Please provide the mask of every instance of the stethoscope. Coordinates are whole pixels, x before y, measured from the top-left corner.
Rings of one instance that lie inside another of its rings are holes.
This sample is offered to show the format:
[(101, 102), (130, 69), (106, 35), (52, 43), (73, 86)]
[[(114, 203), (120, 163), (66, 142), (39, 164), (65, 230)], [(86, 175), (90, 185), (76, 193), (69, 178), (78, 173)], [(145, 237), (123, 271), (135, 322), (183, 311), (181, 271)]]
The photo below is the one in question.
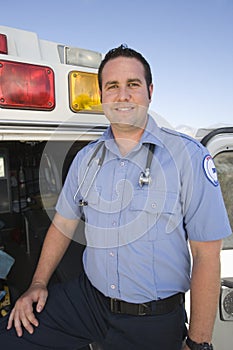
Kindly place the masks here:
[[(97, 167), (94, 174), (93, 175), (89, 185), (83, 197), (79, 200), (78, 205), (82, 207), (87, 206), (89, 202), (84, 198), (87, 198), (89, 192), (104, 161), (106, 152), (106, 148), (104, 144), (104, 142), (100, 142), (97, 146), (88, 163), (81, 182), (78, 188), (73, 197), (74, 201), (76, 201), (76, 198), (82, 187), (89, 171), (91, 164), (94, 160), (97, 154), (101, 147), (103, 148), (102, 151), (100, 158), (96, 158), (97, 163)], [(155, 146), (155, 144), (150, 143), (148, 149), (145, 171), (140, 173), (139, 179), (138, 183), (141, 188), (145, 185), (150, 185), (151, 181), (151, 179), (150, 170), (154, 152)]]
[(151, 181), (150, 169), (153, 157), (155, 146), (155, 144), (150, 143), (149, 146), (147, 156), (146, 166), (145, 171), (140, 173), (139, 182), (139, 186), (142, 188), (144, 184), (148, 185), (152, 182)]

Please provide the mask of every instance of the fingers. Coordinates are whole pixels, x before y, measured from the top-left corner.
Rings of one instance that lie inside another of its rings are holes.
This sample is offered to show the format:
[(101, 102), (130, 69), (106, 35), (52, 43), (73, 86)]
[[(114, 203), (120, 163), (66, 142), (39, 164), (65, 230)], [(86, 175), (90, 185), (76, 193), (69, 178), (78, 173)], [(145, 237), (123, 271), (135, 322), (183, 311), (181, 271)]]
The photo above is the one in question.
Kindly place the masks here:
[(14, 324), (15, 329), (18, 336), (21, 337), (23, 333), (23, 326), (31, 335), (34, 331), (34, 327), (38, 327), (39, 323), (32, 311), (33, 310), (17, 310), (15, 307), (10, 314), (8, 323), (7, 327), (8, 331), (12, 326)]
[(8, 330), (12, 328), (14, 316), (14, 309), (13, 309), (10, 314), (8, 321), (7, 328)]
[(34, 330), (32, 325), (29, 321), (29, 320), (26, 315), (15, 315), (14, 322), (14, 324), (16, 332), (19, 337), (22, 336), (23, 332), (22, 325), (28, 332), (28, 333), (32, 334)]
[(36, 307), (36, 311), (39, 313), (43, 310), (47, 300), (47, 294), (43, 295), (45, 294), (41, 295), (40, 296), (38, 300), (37, 306)]
[(23, 333), (23, 328), (25, 328), (31, 335), (34, 331), (34, 327), (38, 327), (39, 323), (33, 311), (33, 303), (37, 304), (36, 308), (37, 312), (41, 312), (45, 305), (47, 298), (48, 293), (46, 289), (39, 288), (35, 291), (34, 289), (24, 294), (16, 303), (15, 306), (11, 312), (9, 318), (7, 327), (8, 331), (14, 325), (17, 334), (20, 338)]

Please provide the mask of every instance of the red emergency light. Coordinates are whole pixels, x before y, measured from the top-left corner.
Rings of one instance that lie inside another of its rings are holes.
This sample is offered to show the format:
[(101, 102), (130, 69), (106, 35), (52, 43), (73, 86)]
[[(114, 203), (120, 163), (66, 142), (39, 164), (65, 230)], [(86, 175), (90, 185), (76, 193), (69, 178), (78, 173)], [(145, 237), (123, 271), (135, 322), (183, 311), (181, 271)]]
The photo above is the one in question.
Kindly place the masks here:
[(55, 108), (54, 73), (52, 69), (48, 67), (25, 63), (0, 60), (0, 106), (6, 108), (28, 109), (39, 110), (47, 110), (49, 111)]
[(0, 34), (0, 54), (6, 54), (8, 53), (7, 42), (7, 38), (5, 34)]

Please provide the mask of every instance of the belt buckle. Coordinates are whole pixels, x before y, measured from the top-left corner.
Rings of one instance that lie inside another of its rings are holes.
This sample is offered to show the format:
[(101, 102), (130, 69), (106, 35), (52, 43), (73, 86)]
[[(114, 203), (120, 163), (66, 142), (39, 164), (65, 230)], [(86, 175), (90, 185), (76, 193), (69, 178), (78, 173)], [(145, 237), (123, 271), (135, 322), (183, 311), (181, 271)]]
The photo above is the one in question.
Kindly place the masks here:
[(148, 314), (146, 311), (148, 309), (149, 309), (148, 305), (141, 303), (143, 304), (139, 304), (138, 307), (138, 316), (144, 316)]
[[(150, 313), (146, 311), (150, 310), (149, 306), (146, 304), (132, 304), (131, 307), (125, 307), (124, 306), (122, 310), (121, 304), (121, 300), (119, 300), (115, 298), (111, 298), (110, 301), (110, 306), (111, 312), (120, 314), (123, 313), (138, 316), (144, 316), (150, 314)], [(133, 306), (135, 307), (132, 308), (132, 305)]]

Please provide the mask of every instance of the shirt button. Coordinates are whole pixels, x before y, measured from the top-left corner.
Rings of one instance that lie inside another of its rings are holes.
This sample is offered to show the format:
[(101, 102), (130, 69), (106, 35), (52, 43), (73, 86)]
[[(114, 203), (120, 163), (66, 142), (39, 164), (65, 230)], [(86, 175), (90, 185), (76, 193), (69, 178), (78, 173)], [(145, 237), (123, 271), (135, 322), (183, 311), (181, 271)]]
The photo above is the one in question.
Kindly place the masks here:
[(114, 253), (112, 252), (111, 252), (108, 254), (112, 257), (114, 257)]
[(117, 287), (113, 284), (109, 287), (111, 287), (111, 289), (115, 289)]
[(125, 162), (123, 161), (122, 162), (121, 160), (120, 165), (122, 168), (125, 164)]
[(156, 208), (157, 204), (156, 203), (152, 203), (151, 206), (152, 208)]
[(117, 224), (116, 220), (115, 222), (114, 220), (112, 223), (112, 227), (113, 225), (115, 227)]

